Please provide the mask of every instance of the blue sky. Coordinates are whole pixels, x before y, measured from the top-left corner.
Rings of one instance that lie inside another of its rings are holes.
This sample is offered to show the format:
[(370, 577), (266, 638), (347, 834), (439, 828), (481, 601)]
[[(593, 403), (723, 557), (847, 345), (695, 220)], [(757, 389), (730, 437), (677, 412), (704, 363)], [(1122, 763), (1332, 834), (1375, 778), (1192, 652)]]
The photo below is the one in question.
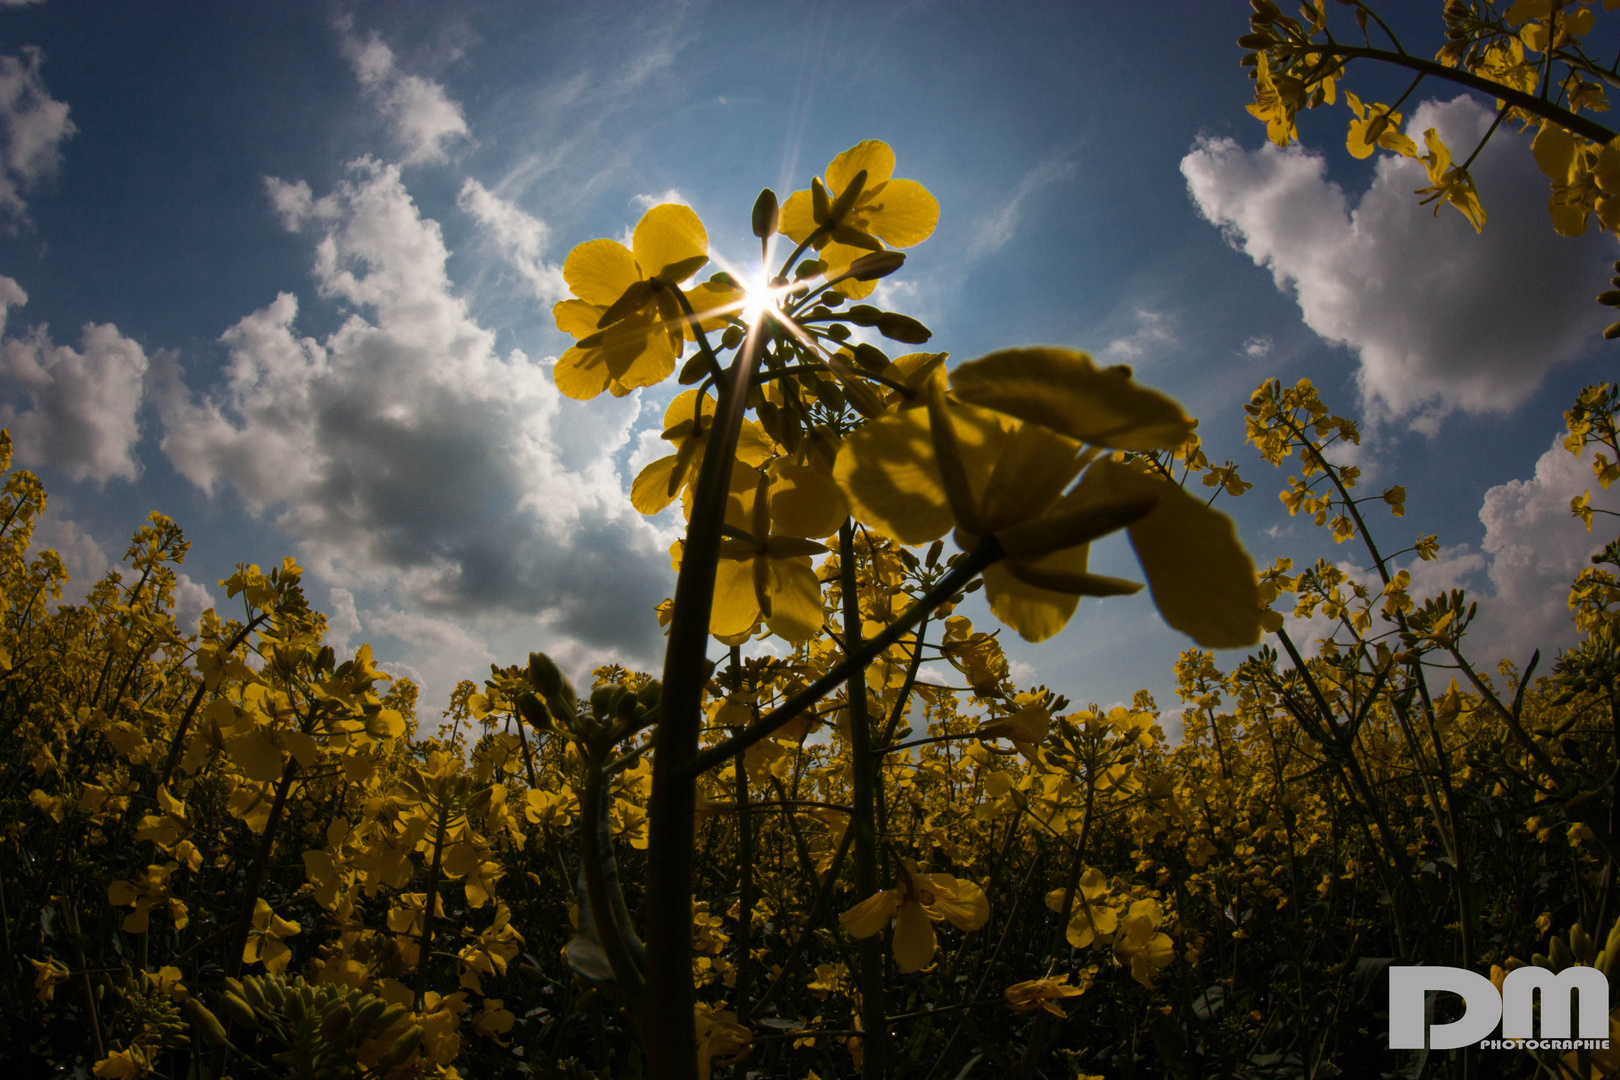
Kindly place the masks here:
[[(1343, 153), (1344, 108), (1304, 117), (1301, 150), (1267, 150), (1237, 58), (1247, 5), (304, 4), (144, 5), (50, 1), (0, 4), (0, 304), (0, 417), (53, 495), (39, 542), (59, 549), (83, 583), (115, 562), (133, 528), (153, 509), (175, 516), (193, 540), (184, 595), (190, 613), (225, 599), (217, 584), (236, 562), (298, 557), (340, 643), (372, 642), (385, 665), (423, 680), (429, 707), (441, 706), (454, 682), (545, 647), (577, 672), (609, 658), (656, 670), (661, 640), (651, 608), (673, 588), (666, 551), (677, 522), (640, 519), (624, 493), (654, 446), (669, 387), (620, 401), (572, 402), (555, 394), (548, 367), (567, 342), (550, 321), (566, 251), (588, 238), (622, 236), (648, 204), (675, 197), (696, 207), (719, 254), (747, 257), (749, 208), (761, 185), (787, 196), (854, 142), (879, 137), (941, 201), (941, 226), (880, 295), (934, 329), (934, 344), (963, 360), (1007, 344), (1060, 343), (1126, 364), (1198, 415), (1209, 456), (1240, 461), (1255, 491), (1228, 505), (1255, 559), (1358, 559), (1282, 510), (1278, 475), (1243, 446), (1241, 405), (1262, 378), (1314, 379), (1331, 405), (1363, 420), (1367, 489), (1406, 485), (1408, 516), (1376, 521), (1386, 550), (1438, 532), (1444, 557), (1413, 569), (1420, 587), (1468, 586), (1483, 602), (1475, 649), (1483, 663), (1570, 643), (1562, 586), (1602, 542), (1567, 516), (1568, 499), (1590, 485), (1587, 467), (1551, 448), (1573, 392), (1611, 370), (1595, 293), (1606, 287), (1611, 240), (1552, 236), (1542, 181), (1517, 135), (1501, 134), (1474, 167), (1490, 219), (1485, 234), (1415, 204), (1422, 170), (1387, 155), (1360, 162)], [(1062, 636), (1037, 648), (1008, 641), (1018, 672), (1084, 701), (1119, 702), (1143, 685), (1171, 704), (1172, 660), (1189, 643), (1159, 623), (1145, 598), (1086, 603)], [(1456, 148), (1489, 119), (1488, 105), (1427, 85), (1407, 108), (1410, 131), (1436, 125)], [(1351, 74), (1363, 98), (1393, 100), (1405, 82), (1371, 69)], [(1124, 547), (1098, 555), (1104, 573), (1135, 571)], [(1432, 26), (1413, 26), (1410, 44), (1433, 51)]]

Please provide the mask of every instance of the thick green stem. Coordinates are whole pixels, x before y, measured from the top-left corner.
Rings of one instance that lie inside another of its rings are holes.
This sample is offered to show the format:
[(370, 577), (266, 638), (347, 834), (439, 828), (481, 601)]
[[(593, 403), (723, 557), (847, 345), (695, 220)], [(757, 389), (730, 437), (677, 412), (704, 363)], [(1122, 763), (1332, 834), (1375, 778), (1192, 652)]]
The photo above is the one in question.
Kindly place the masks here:
[[(850, 827), (854, 832), (856, 894), (863, 899), (879, 892), (878, 849), (876, 830), (876, 775), (882, 756), (873, 753), (869, 718), (866, 710), (865, 666), (855, 666), (848, 674), (846, 689), (853, 777), (852, 819)], [(880, 935), (872, 934), (860, 940), (858, 953), (861, 1027), (865, 1033), (861, 1070), (864, 1080), (883, 1080), (888, 1071), (888, 1039), (885, 1013), (884, 952)], [(862, 639), (852, 522), (848, 518), (840, 528), (840, 564), (845, 654), (854, 655)]]
[(648, 804), (649, 828), (645, 902), (648, 969), (641, 1023), (649, 1080), (697, 1080), (692, 977), (692, 882), (694, 865), (696, 774), (688, 767), (698, 748), (711, 611), (728, 487), (750, 381), (765, 343), (756, 324), (732, 363), (729, 383), (724, 383), (696, 486), (677, 584), (662, 681), (661, 716), (653, 735), (653, 785)]
[(428, 982), (435, 912), (442, 871), (442, 858), (445, 845), (445, 837), (451, 812), (447, 791), (441, 791), (435, 830), (433, 857), (431, 862), (425, 899), (421, 937), (419, 941), (419, 954), (414, 991), (415, 1011), (421, 1012)]

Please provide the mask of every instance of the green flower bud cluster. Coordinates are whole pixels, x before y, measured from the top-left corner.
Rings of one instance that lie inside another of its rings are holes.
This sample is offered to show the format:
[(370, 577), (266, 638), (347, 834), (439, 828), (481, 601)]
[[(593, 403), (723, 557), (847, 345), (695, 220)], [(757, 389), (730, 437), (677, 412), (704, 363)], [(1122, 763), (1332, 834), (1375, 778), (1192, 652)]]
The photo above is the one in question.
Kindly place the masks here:
[[(424, 1028), (412, 1022), (406, 1007), (340, 984), (310, 984), (304, 979), (269, 974), (226, 980), (218, 1001), (232, 1024), (263, 1035), (285, 1048), (270, 1055), (270, 1060), (286, 1067), (289, 1080), (344, 1080), (364, 1074), (381, 1074), (406, 1060), (418, 1048)], [(375, 1039), (384, 1047), (383, 1053), (368, 1065), (363, 1063), (370, 1055), (358, 1054), (361, 1043)], [(206, 1038), (210, 1027), (199, 1023)]]

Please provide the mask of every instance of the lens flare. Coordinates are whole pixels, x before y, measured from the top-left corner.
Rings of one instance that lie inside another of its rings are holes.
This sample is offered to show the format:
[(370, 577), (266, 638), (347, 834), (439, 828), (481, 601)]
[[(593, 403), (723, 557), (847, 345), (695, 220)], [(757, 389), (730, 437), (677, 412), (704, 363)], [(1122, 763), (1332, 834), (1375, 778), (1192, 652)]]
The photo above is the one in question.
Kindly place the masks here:
[(755, 325), (769, 313), (776, 310), (778, 290), (773, 288), (763, 273), (757, 273), (749, 276), (743, 283), (746, 298), (742, 311), (742, 317), (749, 326)]

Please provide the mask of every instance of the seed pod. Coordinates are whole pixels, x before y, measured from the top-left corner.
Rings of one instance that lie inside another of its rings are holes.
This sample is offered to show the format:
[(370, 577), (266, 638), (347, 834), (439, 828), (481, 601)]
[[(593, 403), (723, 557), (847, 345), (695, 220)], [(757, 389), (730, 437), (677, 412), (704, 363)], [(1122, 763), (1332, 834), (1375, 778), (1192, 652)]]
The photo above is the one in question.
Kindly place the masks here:
[(931, 338), (931, 331), (918, 321), (907, 316), (891, 312), (885, 312), (878, 321), (877, 327), (883, 336), (907, 344), (923, 344)]
[(215, 1014), (204, 1006), (196, 998), (187, 998), (183, 1003), (183, 1007), (188, 1017), (206, 1041), (211, 1045), (218, 1046), (225, 1045), (228, 1041), (227, 1032)]
[(764, 239), (776, 233), (779, 225), (779, 206), (777, 197), (772, 189), (764, 188), (757, 198), (752, 211), (752, 232), (758, 238)]

